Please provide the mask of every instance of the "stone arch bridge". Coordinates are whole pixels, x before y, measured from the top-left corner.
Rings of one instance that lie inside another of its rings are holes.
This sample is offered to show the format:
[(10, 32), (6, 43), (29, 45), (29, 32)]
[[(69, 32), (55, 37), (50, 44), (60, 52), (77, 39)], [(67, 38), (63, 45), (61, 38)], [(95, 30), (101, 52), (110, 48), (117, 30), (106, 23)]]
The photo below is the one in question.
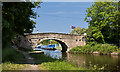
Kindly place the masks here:
[(72, 48), (78, 46), (82, 46), (86, 45), (85, 39), (87, 38), (83, 35), (75, 35), (71, 34), (57, 33), (41, 33), (27, 34), (27, 33), (23, 35), (25, 36), (19, 36), (17, 37), (19, 42), (20, 43), (17, 43), (19, 47), (22, 47), (35, 49), (35, 48), (39, 42), (43, 41), (47, 39), (54, 40), (60, 43), (62, 47), (62, 50), (63, 52), (68, 51)]

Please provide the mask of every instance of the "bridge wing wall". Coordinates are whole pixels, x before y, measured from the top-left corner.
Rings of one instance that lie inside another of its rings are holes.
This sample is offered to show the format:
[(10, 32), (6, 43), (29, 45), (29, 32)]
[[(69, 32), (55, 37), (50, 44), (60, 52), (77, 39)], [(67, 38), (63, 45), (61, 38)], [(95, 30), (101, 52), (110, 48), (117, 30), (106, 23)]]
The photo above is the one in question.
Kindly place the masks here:
[(17, 38), (13, 40), (13, 44), (17, 46), (18, 48), (23, 47), (23, 48), (32, 49), (32, 45), (31, 44), (26, 37), (22, 36), (23, 35), (19, 35), (16, 37)]

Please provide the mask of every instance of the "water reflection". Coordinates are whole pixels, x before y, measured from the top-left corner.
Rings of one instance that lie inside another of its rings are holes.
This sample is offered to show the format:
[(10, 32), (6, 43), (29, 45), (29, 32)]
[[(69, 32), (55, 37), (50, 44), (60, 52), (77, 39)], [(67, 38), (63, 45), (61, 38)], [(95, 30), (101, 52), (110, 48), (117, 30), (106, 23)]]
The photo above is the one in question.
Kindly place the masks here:
[(76, 66), (79, 66), (86, 67), (85, 63), (86, 65), (86, 62), (85, 57), (82, 55), (73, 54), (67, 53), (67, 60), (71, 62), (76, 64)]
[(36, 50), (40, 50), (44, 51), (44, 54), (47, 55), (52, 56), (50, 57), (58, 59), (62, 58), (62, 54), (61, 50), (46, 50), (39, 48), (34, 49)]
[(45, 55), (49, 55), (53, 58), (55, 58), (59, 59), (64, 58), (66, 60), (72, 62), (70, 63), (74, 63), (77, 65), (75, 66), (89, 67), (90, 63), (93, 65), (98, 65), (98, 67), (104, 66), (106, 64), (107, 65), (106, 68), (112, 70), (120, 70), (120, 56), (115, 56), (103, 55), (99, 55), (85, 54), (72, 54), (63, 52), (62, 54), (61, 50), (53, 50), (55, 51), (51, 50), (45, 50), (41, 49), (39, 50), (43, 50)]

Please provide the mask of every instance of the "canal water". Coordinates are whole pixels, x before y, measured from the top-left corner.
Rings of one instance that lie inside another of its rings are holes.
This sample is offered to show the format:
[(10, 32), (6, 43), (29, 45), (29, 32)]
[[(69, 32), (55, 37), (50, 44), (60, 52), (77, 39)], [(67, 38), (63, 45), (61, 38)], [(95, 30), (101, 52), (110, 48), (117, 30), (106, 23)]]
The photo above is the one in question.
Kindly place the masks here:
[(97, 67), (101, 67), (104, 66), (106, 70), (120, 70), (120, 56), (116, 56), (104, 55), (100, 55), (86, 54), (76, 54), (66, 53), (62, 53), (61, 50), (46, 50), (38, 48), (36, 48), (36, 50), (40, 50), (44, 51), (44, 54), (47, 55), (51, 56), (53, 58), (62, 59), (62, 58), (66, 60), (72, 62), (70, 63), (75, 63), (78, 68), (79, 66), (87, 68), (90, 67), (91, 64), (93, 67), (93, 65), (97, 65)]

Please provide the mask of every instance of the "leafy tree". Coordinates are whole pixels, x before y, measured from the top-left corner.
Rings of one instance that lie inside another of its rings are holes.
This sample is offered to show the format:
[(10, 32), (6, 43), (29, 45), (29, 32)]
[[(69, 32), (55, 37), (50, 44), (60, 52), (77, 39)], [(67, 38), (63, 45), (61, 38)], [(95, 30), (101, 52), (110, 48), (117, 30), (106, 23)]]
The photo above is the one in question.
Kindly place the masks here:
[(12, 39), (16, 37), (16, 35), (21, 34), (19, 35), (23, 35), (25, 33), (23, 32), (28, 32), (28, 33), (32, 32), (34, 27), (35, 27), (35, 23), (34, 21), (29, 18), (31, 18), (35, 19), (36, 18), (36, 14), (33, 10), (33, 8), (39, 7), (40, 2), (3, 2), (2, 5), (2, 40), (3, 48), (4, 48), (9, 44)]
[(37, 44), (41, 44), (42, 43), (44, 45), (53, 44), (51, 45), (58, 44), (58, 42), (54, 40), (50, 40), (49, 39), (45, 40)]
[(57, 44), (58, 44), (58, 42), (54, 40), (50, 40), (52, 45)]
[(86, 10), (87, 14), (85, 20), (86, 21), (89, 23), (89, 27), (91, 30), (91, 32), (86, 35), (89, 35), (91, 39), (92, 38), (99, 43), (113, 43), (118, 45), (119, 41), (119, 36), (118, 38), (120, 30), (119, 29), (120, 26), (119, 25), (120, 21), (119, 23), (120, 12), (118, 10), (118, 2), (95, 2), (91, 7)]
[(92, 27), (89, 27), (86, 31), (87, 35), (86, 39), (87, 43), (95, 41), (95, 38), (93, 37), (93, 33), (92, 29), (93, 31)]
[(49, 39), (45, 40), (39, 43), (43, 43), (41, 44), (46, 45), (50, 44), (50, 40)]
[(86, 31), (86, 29), (84, 28), (76, 27), (78, 28), (74, 28), (74, 30), (72, 30), (70, 34), (80, 34), (80, 35), (85, 33)]

